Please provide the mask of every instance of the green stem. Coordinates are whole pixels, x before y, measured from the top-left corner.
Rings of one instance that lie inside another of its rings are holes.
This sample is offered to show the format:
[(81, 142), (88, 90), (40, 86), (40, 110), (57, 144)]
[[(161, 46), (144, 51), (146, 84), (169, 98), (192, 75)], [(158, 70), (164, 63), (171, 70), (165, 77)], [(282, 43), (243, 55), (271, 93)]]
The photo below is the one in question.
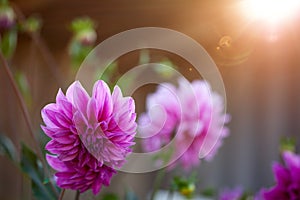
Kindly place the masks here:
[(41, 154), (41, 150), (39, 146), (38, 145), (38, 141), (34, 135), (34, 131), (30, 118), (29, 112), (27, 108), (24, 100), (13, 77), (12, 72), (11, 72), (7, 62), (2, 53), (1, 51), (0, 54), (0, 61), (6, 72), (8, 76), (8, 78), (13, 88), (13, 90), (21, 107), (22, 114), (24, 115), (25, 121), (26, 124), (29, 130), (30, 136), (35, 142), (35, 148), (37, 152), (37, 154), (40, 160), (43, 160)]
[(65, 189), (62, 189), (60, 195), (59, 196), (59, 200), (62, 200), (65, 192)]
[(79, 200), (80, 193), (79, 190), (76, 191), (75, 200)]
[[(8, 64), (1, 51), (0, 53), (0, 61), (6, 72), (9, 80), (12, 86), (14, 92), (20, 105), (22, 113), (24, 117), (27, 128), (28, 126), (30, 137), (33, 139), (34, 143), (35, 150), (37, 154), (37, 156), (42, 163), (44, 167), (44, 169), (48, 169), (44, 158), (42, 155), (42, 151), (40, 148), (38, 139), (35, 137), (34, 133), (34, 129), (30, 119), (30, 115), (23, 97), (16, 83)], [(52, 182), (51, 181), (51, 186), (56, 195), (58, 195), (57, 191), (56, 190), (52, 184)], [(46, 172), (49, 174), (49, 171)]]
[(154, 183), (153, 192), (152, 192), (150, 200), (154, 200), (155, 195), (157, 192), (157, 191), (161, 185), (163, 179), (166, 173), (165, 174), (165, 169), (160, 169), (162, 170), (159, 170), (154, 181)]

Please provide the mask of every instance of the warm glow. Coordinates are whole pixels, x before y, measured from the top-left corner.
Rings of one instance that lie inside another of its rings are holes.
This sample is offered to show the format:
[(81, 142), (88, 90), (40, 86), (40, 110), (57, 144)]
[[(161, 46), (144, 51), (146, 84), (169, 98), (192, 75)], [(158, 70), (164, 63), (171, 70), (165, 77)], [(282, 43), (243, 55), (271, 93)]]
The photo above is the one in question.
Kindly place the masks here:
[(264, 21), (270, 23), (277, 23), (282, 21), (288, 19), (294, 15), (299, 11), (300, 4), (300, 0), (244, 0), (243, 3), (244, 12), (248, 15), (251, 19)]

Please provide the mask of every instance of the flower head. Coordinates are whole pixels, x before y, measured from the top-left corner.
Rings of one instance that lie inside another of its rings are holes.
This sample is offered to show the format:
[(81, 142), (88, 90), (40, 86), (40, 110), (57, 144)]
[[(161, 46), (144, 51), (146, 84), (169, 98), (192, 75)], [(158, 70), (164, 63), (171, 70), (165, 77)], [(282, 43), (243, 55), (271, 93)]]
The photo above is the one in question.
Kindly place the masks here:
[(58, 171), (55, 175), (57, 185), (63, 188), (77, 190), (83, 192), (91, 188), (96, 195), (100, 190), (102, 185), (109, 185), (112, 175), (116, 173), (115, 168), (121, 167), (125, 161), (126, 156), (131, 152), (131, 148), (136, 131), (135, 115), (135, 105), (133, 99), (129, 97), (123, 97), (120, 89), (117, 85), (111, 95), (109, 88), (104, 81), (98, 81), (95, 83), (91, 97), (87, 93), (82, 86), (79, 81), (75, 81), (68, 89), (65, 96), (59, 89), (56, 99), (56, 103), (52, 103), (45, 106), (42, 110), (42, 117), (45, 124), (42, 128), (51, 139), (45, 147), (51, 154), (45, 155), (50, 166)]
[(179, 79), (179, 88), (167, 83), (160, 85), (155, 93), (148, 96), (146, 105), (148, 112), (142, 114), (139, 118), (139, 133), (145, 137), (143, 147), (146, 152), (157, 150), (169, 143), (173, 138), (176, 146), (172, 156), (179, 156), (181, 165), (186, 169), (199, 165), (199, 152), (202, 147), (208, 149), (201, 149), (208, 152), (210, 147), (204, 145), (205, 142), (213, 143), (216, 140), (213, 147), (206, 157), (208, 161), (215, 155), (216, 151), (221, 144), (221, 139), (228, 135), (228, 129), (222, 126), (229, 121), (229, 116), (224, 113), (224, 104), (222, 98), (216, 93), (212, 92), (207, 82), (198, 80), (190, 83), (183, 79)]
[(267, 190), (263, 190), (262, 192), (262, 196), (263, 196), (265, 200), (271, 200), (275, 199), (286, 200), (296, 200), (300, 199), (300, 157), (292, 152), (286, 150), (283, 154), (283, 158), (285, 162), (285, 166), (280, 165), (282, 164), (276, 163), (273, 166), (273, 170), (274, 172), (277, 185)]
[(1, 5), (0, 10), (0, 30), (6, 30), (11, 28), (15, 23), (15, 14), (13, 10), (10, 6), (6, 5)]

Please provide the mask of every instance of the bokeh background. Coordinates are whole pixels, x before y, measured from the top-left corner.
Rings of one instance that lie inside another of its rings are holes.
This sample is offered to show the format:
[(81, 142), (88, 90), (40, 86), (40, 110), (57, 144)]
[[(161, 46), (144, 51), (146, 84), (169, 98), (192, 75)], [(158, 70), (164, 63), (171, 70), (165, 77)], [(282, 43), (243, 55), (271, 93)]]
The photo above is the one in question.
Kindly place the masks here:
[[(62, 1), (54, 0), (17, 0), (12, 1), (26, 16), (36, 14), (42, 21), (41, 37), (55, 59), (56, 72), (50, 69), (40, 50), (28, 35), (22, 33), (18, 39), (18, 44), (15, 54), (10, 62), (13, 72), (21, 71), (26, 76), (32, 97), (32, 101), (29, 110), (37, 131), (41, 123), (40, 110), (46, 104), (53, 101), (59, 87), (66, 88), (72, 81), (72, 77), (68, 76), (70, 65), (68, 53), (68, 46), (71, 39), (71, 33), (67, 26), (73, 19), (80, 16), (90, 16), (97, 24), (98, 43), (113, 35), (126, 30), (139, 27), (161, 27), (173, 29), (189, 36), (196, 40), (206, 49), (217, 65), (223, 78), (227, 96), (227, 111), (232, 115), (232, 120), (229, 126), (231, 133), (212, 162), (203, 162), (199, 168), (199, 187), (214, 187), (218, 188), (240, 186), (252, 191), (256, 191), (263, 186), (270, 186), (273, 182), (271, 166), (274, 160), (279, 160), (279, 141), (282, 136), (294, 136), (299, 143), (300, 135), (300, 22), (300, 14), (275, 25), (271, 25), (264, 22), (251, 20), (245, 15), (245, 11), (239, 5), (240, 0), (192, 0), (188, 1), (178, 0), (154, 0), (150, 1), (132, 0), (127, 1), (69, 0)], [(2, 66), (0, 66), (0, 132), (10, 137), (19, 148), (21, 140), (32, 147), (33, 142), (28, 136), (28, 131), (15, 96)], [(0, 199), (30, 199), (30, 185), (28, 181), (8, 159), (0, 156)], [(132, 174), (120, 173), (113, 179), (111, 187), (105, 190), (123, 192), (123, 188), (128, 187), (134, 190), (142, 199), (151, 188), (154, 173), (140, 174)], [(192, 80), (195, 76), (185, 61), (175, 55), (164, 52), (153, 52), (151, 59), (155, 61), (167, 56), (187, 78)], [(124, 72), (137, 64), (139, 53), (134, 52), (120, 57), (119, 64)], [(145, 94), (135, 95), (137, 103), (138, 112), (143, 112)], [(91, 194), (86, 194), (86, 198), (92, 198)]]

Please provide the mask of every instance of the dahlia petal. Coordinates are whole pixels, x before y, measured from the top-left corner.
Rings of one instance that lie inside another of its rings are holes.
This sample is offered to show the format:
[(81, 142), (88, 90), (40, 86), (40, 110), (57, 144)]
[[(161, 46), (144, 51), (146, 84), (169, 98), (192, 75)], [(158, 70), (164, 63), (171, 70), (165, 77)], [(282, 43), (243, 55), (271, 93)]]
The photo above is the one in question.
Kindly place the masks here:
[(99, 178), (97, 178), (94, 182), (92, 186), (92, 190), (94, 195), (97, 195), (95, 194), (99, 193), (99, 192), (101, 188), (102, 183), (101, 185), (101, 179)]
[(275, 175), (276, 180), (278, 184), (278, 185), (282, 185), (284, 186), (289, 184), (290, 180), (290, 174), (288, 170), (279, 164), (277, 163), (276, 162), (273, 166), (273, 170)]
[(54, 169), (58, 171), (64, 171), (68, 170), (68, 169), (64, 163), (57, 158), (57, 156), (53, 156), (53, 155), (46, 154), (46, 159), (49, 165)]
[(97, 106), (96, 102), (94, 98), (91, 98), (88, 103), (87, 108), (87, 112), (88, 122), (91, 123), (96, 123), (98, 114), (97, 111)]
[(73, 92), (73, 98), (74, 104), (79, 111), (83, 113), (85, 113), (87, 107), (88, 99), (89, 101), (89, 96), (85, 90), (82, 86), (79, 81), (75, 84)]
[(41, 125), (41, 128), (46, 135), (51, 138), (53, 138), (54, 132), (53, 133), (52, 129), (50, 129), (46, 126)]
[(69, 128), (69, 127), (71, 123), (72, 122), (63, 115), (57, 112), (56, 114), (55, 112), (55, 117), (57, 122), (58, 122), (60, 126), (65, 128)]
[(49, 109), (50, 105), (49, 105), (43, 109), (41, 113), (44, 123), (49, 127), (59, 127), (60, 125), (57, 121), (55, 117), (56, 112), (52, 110), (55, 110), (53, 109)]
[(300, 157), (299, 157), (295, 154), (294, 153), (289, 151), (285, 151), (283, 154), (283, 157), (288, 168), (300, 168)]
[(98, 114), (98, 120), (101, 121), (107, 119), (111, 114), (113, 110), (112, 101), (109, 87), (107, 85), (105, 82), (100, 80), (96, 82), (93, 88), (92, 97), (95, 98), (98, 105), (97, 105), (99, 109)]
[(61, 154), (57, 157), (62, 161), (68, 161), (72, 160), (77, 157), (78, 153), (71, 154), (67, 153), (63, 154)]
[(73, 104), (74, 104), (74, 89), (75, 87), (79, 82), (80, 81), (76, 81), (72, 83), (68, 88), (66, 92), (66, 96), (67, 100)]

